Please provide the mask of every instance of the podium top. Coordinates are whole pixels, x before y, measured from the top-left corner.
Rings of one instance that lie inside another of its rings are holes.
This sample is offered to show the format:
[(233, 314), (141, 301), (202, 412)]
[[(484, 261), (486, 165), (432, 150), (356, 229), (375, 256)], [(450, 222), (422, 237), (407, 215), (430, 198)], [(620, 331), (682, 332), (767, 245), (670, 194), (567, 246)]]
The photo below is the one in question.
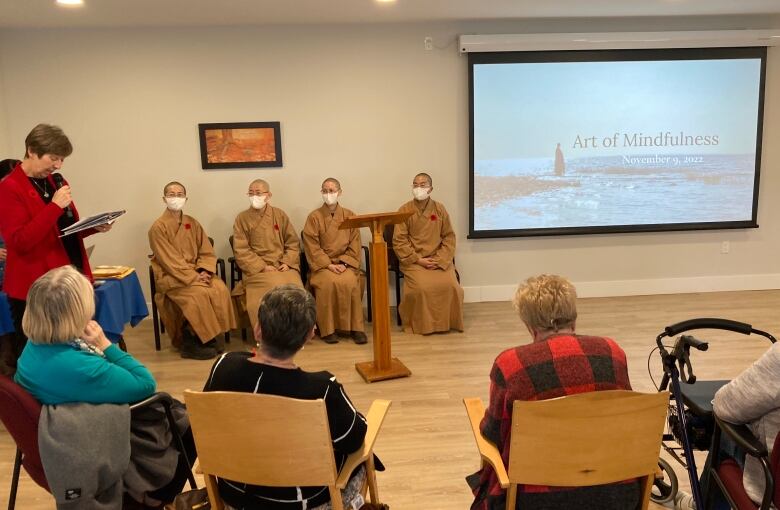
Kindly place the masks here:
[(367, 227), (372, 229), (375, 225), (382, 229), (388, 224), (396, 224), (402, 222), (413, 214), (413, 211), (405, 212), (391, 212), (367, 214), (353, 216), (343, 221), (338, 229), (345, 229)]

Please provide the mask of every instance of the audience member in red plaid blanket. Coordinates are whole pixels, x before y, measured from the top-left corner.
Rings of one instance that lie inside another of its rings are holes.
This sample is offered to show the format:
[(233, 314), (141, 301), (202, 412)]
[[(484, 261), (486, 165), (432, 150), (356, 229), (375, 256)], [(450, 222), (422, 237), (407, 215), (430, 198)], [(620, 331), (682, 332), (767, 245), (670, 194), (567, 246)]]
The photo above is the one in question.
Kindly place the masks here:
[[(512, 403), (516, 400), (543, 400), (577, 393), (606, 390), (631, 390), (625, 353), (612, 338), (576, 335), (575, 328), (577, 316), (575, 287), (566, 279), (555, 275), (541, 275), (529, 279), (520, 285), (515, 295), (514, 304), (533, 342), (503, 351), (495, 360), (491, 373), (490, 402), (480, 426), (483, 436), (497, 446), (508, 465)], [(591, 487), (573, 488), (523, 485), (518, 487), (517, 508), (537, 510), (589, 510), (630, 510), (638, 507), (640, 491), (636, 482)], [(467, 478), (476, 497), (471, 510), (505, 509), (506, 492), (500, 486), (493, 469), (488, 466)]]

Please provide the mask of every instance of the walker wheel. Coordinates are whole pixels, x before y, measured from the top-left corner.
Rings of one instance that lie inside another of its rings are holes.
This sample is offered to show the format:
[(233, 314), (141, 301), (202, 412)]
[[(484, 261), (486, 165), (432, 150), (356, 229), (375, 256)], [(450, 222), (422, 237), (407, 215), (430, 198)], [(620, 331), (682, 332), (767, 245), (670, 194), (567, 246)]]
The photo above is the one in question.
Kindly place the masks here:
[(677, 476), (671, 466), (666, 460), (659, 458), (658, 462), (659, 470), (656, 472), (655, 479), (650, 496), (651, 501), (658, 504), (662, 504), (673, 501), (678, 491), (678, 481)]

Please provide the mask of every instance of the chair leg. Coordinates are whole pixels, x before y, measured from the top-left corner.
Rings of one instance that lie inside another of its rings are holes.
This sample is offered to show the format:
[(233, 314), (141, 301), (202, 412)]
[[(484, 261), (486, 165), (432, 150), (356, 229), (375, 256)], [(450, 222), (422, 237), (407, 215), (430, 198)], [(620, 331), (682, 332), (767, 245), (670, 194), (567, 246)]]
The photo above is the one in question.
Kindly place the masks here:
[(367, 481), (371, 503), (375, 504), (379, 504), (379, 500), (375, 469), (374, 460), (373, 454), (371, 454), (367, 460), (366, 465), (366, 471)]
[(156, 306), (152, 303), (153, 323), (154, 331), (155, 347), (156, 351), (161, 351), (161, 336), (159, 322), (158, 314)]
[(402, 321), (400, 313), (400, 308), (401, 294), (400, 285), (401, 277), (397, 271), (395, 274), (395, 287), (396, 295), (397, 317), (397, 323), (400, 327), (402, 325)]
[(225, 344), (230, 343), (230, 333), (228, 330), (224, 335)]
[(17, 492), (21, 466), (22, 462), (22, 454), (21, 450), (17, 447), (16, 452), (11, 483), (11, 488), (9, 498), (8, 510), (14, 510)]

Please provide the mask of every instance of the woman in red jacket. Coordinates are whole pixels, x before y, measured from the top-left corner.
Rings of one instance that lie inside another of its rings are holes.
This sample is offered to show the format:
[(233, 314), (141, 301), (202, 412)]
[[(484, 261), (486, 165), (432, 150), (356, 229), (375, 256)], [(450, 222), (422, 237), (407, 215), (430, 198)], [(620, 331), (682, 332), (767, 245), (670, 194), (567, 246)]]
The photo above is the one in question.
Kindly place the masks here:
[(83, 242), (83, 238), (97, 231), (109, 231), (110, 225), (60, 238), (61, 230), (78, 221), (78, 214), (72, 201), (70, 186), (61, 178), (55, 179), (51, 173), (60, 170), (64, 161), (72, 152), (72, 146), (68, 138), (59, 127), (40, 123), (28, 135), (25, 141), (25, 157), (0, 184), (0, 232), (6, 244), (7, 255), (3, 289), (9, 298), (16, 331), (13, 349), (18, 357), (26, 341), (20, 324), (25, 310), (27, 293), (32, 283), (39, 277), (51, 269), (66, 265), (73, 265), (88, 278), (92, 277)]

